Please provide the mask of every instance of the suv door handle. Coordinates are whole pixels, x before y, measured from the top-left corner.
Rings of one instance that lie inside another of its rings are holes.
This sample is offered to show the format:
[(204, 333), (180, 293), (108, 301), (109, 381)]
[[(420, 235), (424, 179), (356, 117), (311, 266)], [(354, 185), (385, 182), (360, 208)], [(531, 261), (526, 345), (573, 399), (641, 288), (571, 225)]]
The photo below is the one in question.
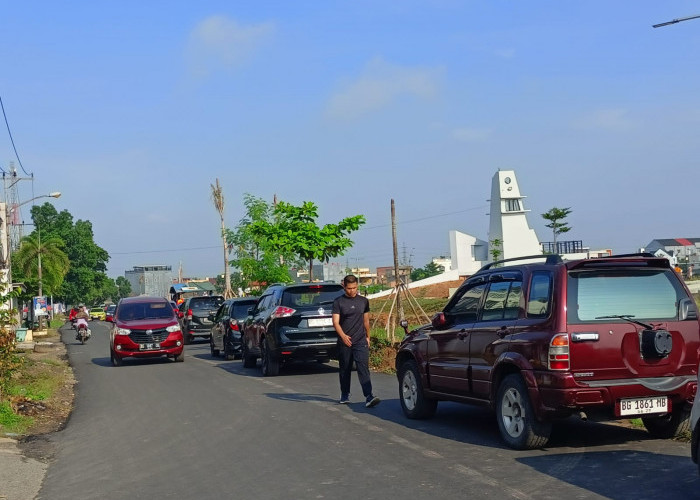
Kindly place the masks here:
[(465, 340), (468, 334), (466, 330), (462, 329), (457, 335), (457, 337), (461, 340)]
[(508, 328), (504, 326), (497, 330), (497, 335), (502, 338), (508, 334)]

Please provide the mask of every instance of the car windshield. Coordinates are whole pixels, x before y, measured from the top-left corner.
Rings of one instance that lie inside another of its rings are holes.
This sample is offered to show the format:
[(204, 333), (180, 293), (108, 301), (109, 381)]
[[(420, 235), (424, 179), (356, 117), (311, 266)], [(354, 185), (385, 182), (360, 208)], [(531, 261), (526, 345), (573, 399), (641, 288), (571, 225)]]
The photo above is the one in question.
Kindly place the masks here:
[(92, 312), (103, 312), (103, 309), (101, 308), (93, 308), (89, 311)]
[(162, 319), (171, 318), (174, 314), (171, 306), (165, 302), (157, 302), (145, 303), (128, 303), (120, 305), (118, 312), (118, 320), (127, 321), (149, 319)]
[(617, 269), (619, 270), (574, 271), (568, 272), (567, 311), (569, 323), (594, 322), (610, 322), (602, 316), (626, 315), (637, 320), (666, 319), (675, 319), (677, 315), (677, 305), (680, 299), (685, 297), (679, 284), (672, 279), (671, 271)]
[(204, 309), (211, 310), (218, 309), (224, 301), (223, 297), (219, 296), (215, 296), (213, 297), (204, 297), (192, 299), (190, 303), (190, 308), (194, 310), (200, 310)]
[(330, 306), (336, 298), (345, 293), (341, 285), (310, 285), (302, 287), (295, 287), (285, 290), (282, 299), (282, 305), (285, 306), (295, 308), (301, 307)]
[(111, 305), (107, 307), (106, 312), (109, 313), (113, 313), (115, 311), (116, 307), (116, 305)]

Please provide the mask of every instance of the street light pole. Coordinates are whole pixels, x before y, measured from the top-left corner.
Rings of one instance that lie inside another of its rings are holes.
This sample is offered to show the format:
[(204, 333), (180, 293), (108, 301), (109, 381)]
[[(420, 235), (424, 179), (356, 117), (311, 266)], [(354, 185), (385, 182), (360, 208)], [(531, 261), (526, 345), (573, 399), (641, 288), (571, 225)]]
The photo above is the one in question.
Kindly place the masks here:
[[(37, 241), (38, 265), (37, 269), (38, 275), (38, 296), (39, 298), (43, 297), (42, 268), (42, 264), (41, 229), (39, 224), (37, 223), (36, 227), (37, 233)], [(52, 192), (47, 195), (43, 195), (37, 196), (16, 205), (9, 211), (13, 211), (22, 206), (42, 198), (58, 198), (61, 196), (61, 192)], [(39, 330), (42, 330), (42, 323), (43, 315), (39, 315), (38, 322)], [(9, 263), (9, 250), (8, 252), (8, 265)]]

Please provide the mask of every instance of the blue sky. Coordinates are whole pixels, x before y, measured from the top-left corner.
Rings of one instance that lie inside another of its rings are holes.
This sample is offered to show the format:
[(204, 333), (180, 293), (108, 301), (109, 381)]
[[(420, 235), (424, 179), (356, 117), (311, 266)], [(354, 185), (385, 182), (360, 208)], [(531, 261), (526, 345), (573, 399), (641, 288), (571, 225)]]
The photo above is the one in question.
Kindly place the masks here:
[[(210, 198), (210, 185), (218, 177), (226, 195), (226, 224), (233, 227), (243, 214), (243, 193), (293, 202), (314, 201), (319, 207), (321, 223), (336, 222), (347, 215), (364, 214), (368, 224), (353, 236), (356, 244), (339, 262), (370, 267), (392, 264), (390, 199), (396, 199), (399, 244), (417, 267), (449, 251), (448, 230), (457, 229), (487, 240), (490, 180), (498, 168), (516, 170), (530, 223), (542, 241), (552, 240), (540, 214), (554, 206), (571, 208), (569, 239), (580, 239), (588, 246), (630, 253), (655, 238), (700, 237), (697, 218), (700, 111), (700, 18), (653, 30), (652, 24), (700, 13), (697, 2), (620, 1), (336, 1), (58, 2), (4, 2), (0, 19), (0, 92), (22, 164), (36, 180), (19, 184), (20, 200), (57, 190), (63, 193), (54, 206), (93, 223), (96, 242), (110, 253), (109, 275), (115, 277), (135, 265), (182, 263), (185, 275), (212, 275), (221, 272), (219, 220)], [(17, 160), (4, 127), (0, 132), (0, 167)]]

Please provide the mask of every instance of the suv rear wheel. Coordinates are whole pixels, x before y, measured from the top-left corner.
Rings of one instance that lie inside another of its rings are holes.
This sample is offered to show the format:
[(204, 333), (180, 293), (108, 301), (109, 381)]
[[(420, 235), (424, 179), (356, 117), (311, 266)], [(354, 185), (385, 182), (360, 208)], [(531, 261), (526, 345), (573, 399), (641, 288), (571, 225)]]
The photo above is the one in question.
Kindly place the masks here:
[(690, 432), (690, 413), (685, 406), (677, 409), (673, 409), (671, 413), (663, 416), (651, 417), (645, 417), (641, 419), (643, 423), (650, 435), (656, 438), (667, 439), (672, 438), (681, 434)]
[(504, 378), (499, 387), (496, 402), (496, 412), (499, 429), (503, 439), (511, 447), (517, 449), (533, 449), (543, 447), (547, 442), (551, 432), (551, 423), (537, 421), (527, 391), (525, 383), (520, 374), (510, 374)]
[(407, 417), (413, 419), (422, 419), (431, 418), (435, 413), (437, 406), (437, 400), (431, 399), (425, 397), (417, 365), (414, 360), (408, 360), (401, 365), (398, 376), (399, 380), (399, 388), (401, 405), (404, 412)]
[(279, 360), (275, 359), (270, 352), (268, 344), (266, 339), (263, 339), (260, 346), (261, 352), (261, 367), (263, 376), (277, 376), (279, 373)]

